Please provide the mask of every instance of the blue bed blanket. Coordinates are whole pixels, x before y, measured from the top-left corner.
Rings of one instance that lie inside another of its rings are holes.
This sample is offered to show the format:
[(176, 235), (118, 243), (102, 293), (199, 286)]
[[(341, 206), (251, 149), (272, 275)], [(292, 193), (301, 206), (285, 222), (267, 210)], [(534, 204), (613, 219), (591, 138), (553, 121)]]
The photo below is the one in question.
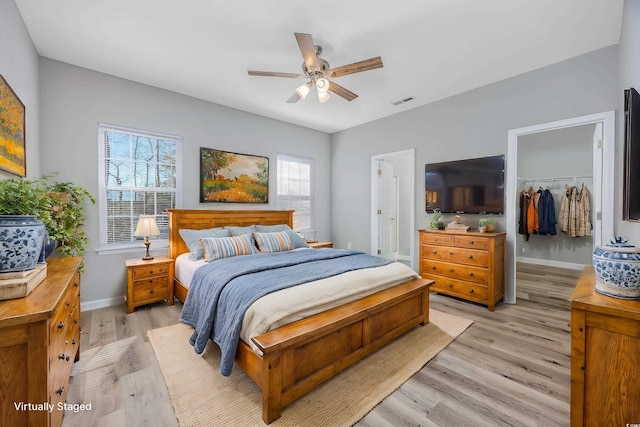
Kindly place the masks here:
[(269, 293), (315, 280), (318, 280), (355, 270), (386, 265), (393, 261), (358, 252), (335, 249), (305, 250), (241, 256), (216, 260), (197, 269), (193, 276), (182, 312), (180, 321), (191, 326), (195, 329), (190, 341), (196, 353), (201, 354), (210, 338), (221, 348), (220, 372), (225, 376), (230, 376), (239, 340), (244, 314), (251, 304), (261, 297)]

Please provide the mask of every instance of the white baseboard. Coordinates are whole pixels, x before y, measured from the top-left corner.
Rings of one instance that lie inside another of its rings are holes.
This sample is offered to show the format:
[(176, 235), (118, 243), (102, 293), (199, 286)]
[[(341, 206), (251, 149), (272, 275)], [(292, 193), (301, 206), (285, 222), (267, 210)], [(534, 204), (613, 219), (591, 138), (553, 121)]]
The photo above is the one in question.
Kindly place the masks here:
[(549, 266), (568, 269), (579, 270), (583, 270), (585, 266), (584, 264), (572, 263), (550, 260), (539, 259), (533, 258), (520, 257), (516, 257), (516, 261), (519, 262), (531, 264)]
[(119, 305), (126, 301), (124, 296), (117, 296), (119, 297), (114, 297), (97, 300), (89, 301), (81, 301), (81, 311), (87, 311), (102, 308)]

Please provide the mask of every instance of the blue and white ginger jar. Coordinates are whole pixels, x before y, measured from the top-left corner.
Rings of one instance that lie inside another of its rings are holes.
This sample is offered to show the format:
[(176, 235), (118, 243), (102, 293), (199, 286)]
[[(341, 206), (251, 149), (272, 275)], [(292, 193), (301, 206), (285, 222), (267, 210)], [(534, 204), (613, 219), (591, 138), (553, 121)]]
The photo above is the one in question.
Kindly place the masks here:
[(640, 299), (640, 249), (628, 243), (628, 241), (618, 237), (609, 244), (597, 247), (594, 251), (592, 258), (596, 276), (596, 283), (595, 288), (597, 292), (609, 296), (626, 299)]
[(24, 215), (0, 215), (0, 273), (25, 271), (34, 269), (41, 257), (46, 233), (43, 223), (34, 216)]

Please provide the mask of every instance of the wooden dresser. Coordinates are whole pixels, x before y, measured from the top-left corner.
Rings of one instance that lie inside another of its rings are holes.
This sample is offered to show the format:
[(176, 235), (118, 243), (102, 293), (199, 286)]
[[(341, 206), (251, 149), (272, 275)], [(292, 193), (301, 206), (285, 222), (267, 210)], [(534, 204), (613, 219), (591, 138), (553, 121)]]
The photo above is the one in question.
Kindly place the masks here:
[[(47, 278), (25, 298), (0, 301), (0, 426), (60, 426), (64, 411), (59, 410), (66, 397), (70, 372), (74, 361), (79, 360), (80, 330), (80, 280), (79, 269), (83, 258), (51, 258), (47, 260)], [(47, 404), (53, 411), (44, 409)]]
[(595, 291), (595, 274), (592, 265), (585, 268), (571, 299), (571, 426), (616, 426), (635, 425), (640, 422), (640, 300), (625, 300), (602, 295)]
[(487, 305), (490, 311), (494, 311), (496, 303), (504, 297), (504, 271), (505, 241), (506, 233), (487, 233), (439, 230), (419, 230), (420, 238), (420, 249), (419, 272), (422, 277), (426, 279), (435, 280), (430, 290)]

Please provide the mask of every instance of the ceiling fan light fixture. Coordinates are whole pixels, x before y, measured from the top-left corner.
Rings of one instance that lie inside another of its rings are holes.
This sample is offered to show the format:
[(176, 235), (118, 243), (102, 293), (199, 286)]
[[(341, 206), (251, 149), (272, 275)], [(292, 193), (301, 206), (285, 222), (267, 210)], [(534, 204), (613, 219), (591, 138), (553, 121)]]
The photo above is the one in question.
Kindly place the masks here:
[(310, 91), (312, 86), (311, 81), (300, 86), (296, 89), (296, 92), (300, 98), (304, 100), (306, 98)]
[(329, 100), (330, 96), (328, 92), (321, 92), (319, 89), (318, 92), (318, 99), (320, 103), (323, 103)]
[(329, 89), (329, 81), (323, 78), (321, 78), (316, 81), (316, 87), (318, 92), (321, 93), (327, 93)]

